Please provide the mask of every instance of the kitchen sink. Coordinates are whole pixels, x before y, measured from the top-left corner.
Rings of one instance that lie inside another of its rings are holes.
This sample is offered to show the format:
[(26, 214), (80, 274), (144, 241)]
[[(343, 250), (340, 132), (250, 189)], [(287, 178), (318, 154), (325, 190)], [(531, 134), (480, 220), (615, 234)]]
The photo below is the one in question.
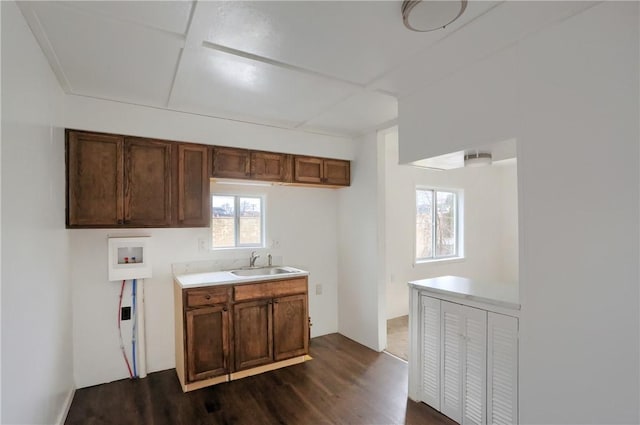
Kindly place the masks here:
[(229, 272), (237, 276), (245, 277), (250, 276), (263, 276), (278, 275), (283, 274), (294, 273), (295, 271), (280, 267), (262, 267), (258, 268), (254, 268), (234, 270)]

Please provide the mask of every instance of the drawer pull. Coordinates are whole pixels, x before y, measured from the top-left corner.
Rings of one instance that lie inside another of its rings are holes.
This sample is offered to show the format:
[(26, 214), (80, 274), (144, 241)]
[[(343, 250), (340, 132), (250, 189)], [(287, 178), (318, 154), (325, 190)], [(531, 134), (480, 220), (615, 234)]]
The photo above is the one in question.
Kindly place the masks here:
[(211, 298), (211, 296), (212, 295), (209, 294), (205, 295), (205, 299), (208, 300), (212, 299)]

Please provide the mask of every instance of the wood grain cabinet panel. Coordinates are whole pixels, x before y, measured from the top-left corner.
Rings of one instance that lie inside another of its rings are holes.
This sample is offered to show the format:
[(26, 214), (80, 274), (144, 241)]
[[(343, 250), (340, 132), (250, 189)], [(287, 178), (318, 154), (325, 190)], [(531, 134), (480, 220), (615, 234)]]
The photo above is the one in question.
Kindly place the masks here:
[(257, 180), (283, 182), (287, 181), (290, 174), (290, 155), (278, 153), (252, 151), (250, 156), (251, 160), (251, 178)]
[(325, 159), (323, 166), (323, 183), (333, 185), (350, 186), (350, 162), (342, 160)]
[(182, 226), (205, 227), (209, 225), (210, 217), (210, 203), (208, 161), (208, 147), (202, 145), (178, 144), (178, 163), (177, 170), (178, 192), (178, 223)]
[(295, 156), (293, 162), (293, 182), (296, 183), (333, 186), (350, 186), (350, 161), (300, 156)]
[(274, 299), (273, 305), (274, 351), (274, 359), (277, 361), (290, 358), (308, 353), (309, 336), (308, 321), (308, 317), (307, 294), (292, 296)]
[(241, 370), (270, 363), (274, 361), (273, 355), (272, 300), (262, 300), (235, 304), (234, 307), (235, 370)]
[(246, 179), (250, 178), (250, 150), (224, 147), (213, 147), (212, 177), (222, 178)]
[(67, 176), (67, 211), (66, 223), (68, 227), (84, 227), (88, 226), (103, 227), (112, 227), (123, 223), (124, 216), (123, 201), (123, 180), (124, 176), (123, 165), (124, 140), (122, 136), (91, 133), (67, 130), (66, 134)]
[(228, 351), (229, 343), (229, 313), (226, 306), (217, 306), (186, 311), (187, 362), (188, 378), (190, 382), (227, 374), (229, 370), (229, 355)]
[(296, 183), (301, 183), (322, 184), (323, 174), (323, 160), (320, 158), (294, 156), (294, 170), (293, 181)]
[(125, 224), (132, 226), (162, 227), (171, 225), (171, 184), (172, 180), (171, 147), (171, 142), (138, 138), (125, 138), (125, 175), (124, 194)]

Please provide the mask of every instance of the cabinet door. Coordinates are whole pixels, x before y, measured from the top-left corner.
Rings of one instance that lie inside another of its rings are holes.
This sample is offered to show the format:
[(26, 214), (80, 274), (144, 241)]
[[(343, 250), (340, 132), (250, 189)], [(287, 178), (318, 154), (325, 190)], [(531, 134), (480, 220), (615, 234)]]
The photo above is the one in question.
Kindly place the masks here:
[(274, 359), (278, 361), (306, 354), (308, 353), (309, 336), (307, 294), (303, 294), (273, 299), (273, 306), (274, 348)]
[(350, 186), (350, 161), (326, 159), (325, 158), (323, 166), (323, 183), (331, 185)]
[(294, 159), (294, 172), (293, 181), (299, 183), (305, 183), (322, 184), (323, 180), (323, 159), (318, 158), (295, 156)]
[(290, 156), (285, 154), (265, 152), (251, 152), (251, 178), (253, 179), (267, 181), (277, 181), (282, 182), (286, 181), (287, 168), (287, 161), (290, 160)]
[(273, 362), (273, 345), (272, 304), (270, 300), (260, 300), (258, 301), (234, 304), (234, 311), (235, 369), (236, 371), (253, 367)]
[(420, 386), (421, 390), (420, 399), (434, 408), (440, 411), (440, 333), (441, 329), (440, 322), (440, 300), (425, 296), (421, 296), (420, 324), (421, 334), (421, 363), (420, 370), (421, 377)]
[(191, 382), (229, 373), (228, 354), (229, 340), (229, 319), (226, 305), (191, 310), (186, 312), (186, 326), (188, 382)]
[(185, 226), (204, 227), (209, 225), (210, 219), (210, 205), (208, 168), (208, 147), (198, 145), (178, 144), (178, 168), (177, 172), (178, 186), (178, 220), (179, 224)]
[(171, 226), (171, 142), (147, 139), (131, 138), (126, 138), (125, 143), (125, 224), (131, 226)]
[(124, 139), (120, 136), (96, 134), (73, 131), (67, 131), (67, 226), (99, 226), (106, 227), (115, 226), (123, 223), (123, 159)]
[(441, 412), (462, 424), (486, 424), (486, 346), (487, 311), (443, 301), (441, 305), (442, 334), (441, 371), (442, 386), (441, 391)]
[(463, 314), (463, 353), (462, 398), (463, 402), (462, 409), (462, 424), (482, 425), (486, 423), (486, 375), (487, 327), (487, 311), (464, 306), (462, 310)]
[(509, 425), (518, 423), (518, 318), (489, 312), (488, 317), (488, 346), (487, 377), (488, 381), (487, 396), (487, 415), (488, 423), (492, 424)]
[(455, 304), (442, 301), (441, 306), (442, 344), (441, 349), (441, 394), (440, 411), (451, 418), (458, 423), (462, 423), (462, 369), (464, 360), (463, 355), (463, 342), (462, 327), (463, 321), (462, 306)]
[(222, 147), (214, 147), (213, 154), (213, 162), (212, 177), (227, 178), (246, 179), (250, 178), (250, 151), (245, 149), (230, 148)]

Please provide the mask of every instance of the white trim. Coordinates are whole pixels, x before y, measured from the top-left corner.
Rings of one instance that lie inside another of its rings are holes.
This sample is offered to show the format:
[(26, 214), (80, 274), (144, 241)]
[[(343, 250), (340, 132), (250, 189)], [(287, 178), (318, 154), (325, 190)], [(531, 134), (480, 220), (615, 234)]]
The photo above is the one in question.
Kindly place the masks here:
[(57, 425), (64, 425), (66, 420), (73, 400), (75, 393), (76, 389), (74, 385), (70, 390), (67, 396), (60, 412), (57, 421), (54, 423)]

